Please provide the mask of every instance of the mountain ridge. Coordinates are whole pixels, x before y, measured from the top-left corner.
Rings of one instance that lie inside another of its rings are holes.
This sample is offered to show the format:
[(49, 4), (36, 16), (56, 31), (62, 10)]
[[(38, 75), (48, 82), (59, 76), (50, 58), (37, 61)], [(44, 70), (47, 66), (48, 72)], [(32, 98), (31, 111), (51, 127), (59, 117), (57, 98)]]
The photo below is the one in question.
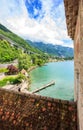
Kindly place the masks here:
[(60, 45), (54, 45), (50, 43), (37, 42), (33, 42), (29, 40), (26, 41), (32, 46), (36, 48), (37, 48), (45, 53), (47, 53), (51, 55), (53, 55), (57, 57), (67, 58), (70, 57), (74, 57), (74, 49), (69, 47), (65, 47)]
[(0, 25), (0, 35), (2, 35), (8, 39), (9, 39), (15, 43), (19, 46), (20, 46), (26, 50), (24, 51), (29, 51), (27, 50), (31, 51), (30, 50), (37, 53), (42, 54), (42, 51), (40, 51), (37, 49), (31, 46), (29, 45), (31, 44), (27, 44), (26, 40), (25, 40), (11, 31), (3, 25), (1, 23)]
[[(14, 60), (17, 59), (19, 60), (22, 59), (21, 61), (23, 61), (22, 65), (27, 66), (27, 62), (28, 64), (28, 66), (36, 65), (40, 65), (40, 66), (46, 62), (47, 61), (47, 57), (49, 56), (46, 55), (41, 51), (36, 48), (33, 47), (22, 38), (11, 31), (1, 24), (0, 25), (0, 63), (5, 62), (9, 62)], [(26, 64), (23, 63), (25, 62)], [(26, 59), (26, 63), (25, 61)]]

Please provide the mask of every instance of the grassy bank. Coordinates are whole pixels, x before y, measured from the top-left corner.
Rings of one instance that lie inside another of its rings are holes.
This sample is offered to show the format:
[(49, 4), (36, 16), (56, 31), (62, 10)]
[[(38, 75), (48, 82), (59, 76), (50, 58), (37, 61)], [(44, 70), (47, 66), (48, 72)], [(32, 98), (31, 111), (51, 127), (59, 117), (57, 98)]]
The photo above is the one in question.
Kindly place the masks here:
[(6, 77), (1, 80), (0, 81), (0, 87), (2, 87), (9, 84), (15, 85), (13, 84), (19, 84), (23, 81), (22, 80), (26, 78), (24, 75), (20, 74), (16, 75), (8, 76), (4, 76)]

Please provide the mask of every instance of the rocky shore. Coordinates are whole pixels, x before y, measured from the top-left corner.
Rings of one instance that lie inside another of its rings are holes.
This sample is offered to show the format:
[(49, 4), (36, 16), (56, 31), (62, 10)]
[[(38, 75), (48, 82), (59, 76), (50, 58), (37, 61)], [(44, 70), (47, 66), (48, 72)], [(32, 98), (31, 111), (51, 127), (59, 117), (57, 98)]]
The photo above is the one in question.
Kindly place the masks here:
[(32, 66), (28, 69), (28, 73), (29, 72), (38, 67), (37, 65), (36, 66)]

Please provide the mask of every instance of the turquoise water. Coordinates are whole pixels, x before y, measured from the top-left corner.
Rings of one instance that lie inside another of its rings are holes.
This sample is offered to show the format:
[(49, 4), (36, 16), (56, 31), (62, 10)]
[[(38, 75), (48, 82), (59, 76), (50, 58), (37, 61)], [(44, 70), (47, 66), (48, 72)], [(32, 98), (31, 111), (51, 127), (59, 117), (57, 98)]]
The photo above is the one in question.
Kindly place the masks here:
[(55, 85), (52, 85), (52, 86), (45, 89), (37, 93), (38, 94), (45, 96), (61, 99), (68, 100), (72, 100), (74, 97), (74, 62), (72, 61), (66, 61), (62, 62), (57, 62), (47, 63), (45, 66), (39, 67), (34, 70), (30, 73), (31, 77), (31, 91), (35, 90), (35, 89), (39, 88), (53, 80), (54, 82), (55, 80)]

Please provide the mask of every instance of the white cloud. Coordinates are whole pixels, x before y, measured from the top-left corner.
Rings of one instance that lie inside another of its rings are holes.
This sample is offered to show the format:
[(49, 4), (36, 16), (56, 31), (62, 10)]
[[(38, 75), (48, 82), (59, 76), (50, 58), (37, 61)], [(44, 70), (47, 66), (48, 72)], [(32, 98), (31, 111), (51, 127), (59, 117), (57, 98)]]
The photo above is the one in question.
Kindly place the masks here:
[[(72, 46), (72, 40), (70, 44), (67, 44), (62, 41), (65, 39), (66, 39), (70, 41), (69, 37), (67, 35), (66, 25), (65, 21), (64, 12), (61, 10), (64, 10), (63, 5), (64, 4), (60, 4), (58, 7), (54, 8), (52, 7), (54, 6), (54, 2), (51, 1), (53, 0), (46, 0), (48, 1), (42, 0), (41, 0), (43, 5), (42, 12), (43, 14), (44, 12), (44, 17), (41, 19), (35, 20), (37, 19), (32, 19), (30, 18), (24, 3), (24, 0), (18, 0), (18, 3), (15, 2), (15, 0), (11, 0), (11, 4), (9, 1), (10, 0), (1, 0), (0, 3), (0, 22), (6, 26), (17, 34), (27, 39), (35, 41), (42, 41), (48, 43), (57, 44), (65, 46)], [(38, 12), (38, 10), (36, 9), (34, 9), (36, 15)], [(53, 8), (53, 12), (52, 13), (52, 8)], [(3, 4), (3, 8), (2, 6)], [(30, 0), (29, 1), (30, 3)]]

